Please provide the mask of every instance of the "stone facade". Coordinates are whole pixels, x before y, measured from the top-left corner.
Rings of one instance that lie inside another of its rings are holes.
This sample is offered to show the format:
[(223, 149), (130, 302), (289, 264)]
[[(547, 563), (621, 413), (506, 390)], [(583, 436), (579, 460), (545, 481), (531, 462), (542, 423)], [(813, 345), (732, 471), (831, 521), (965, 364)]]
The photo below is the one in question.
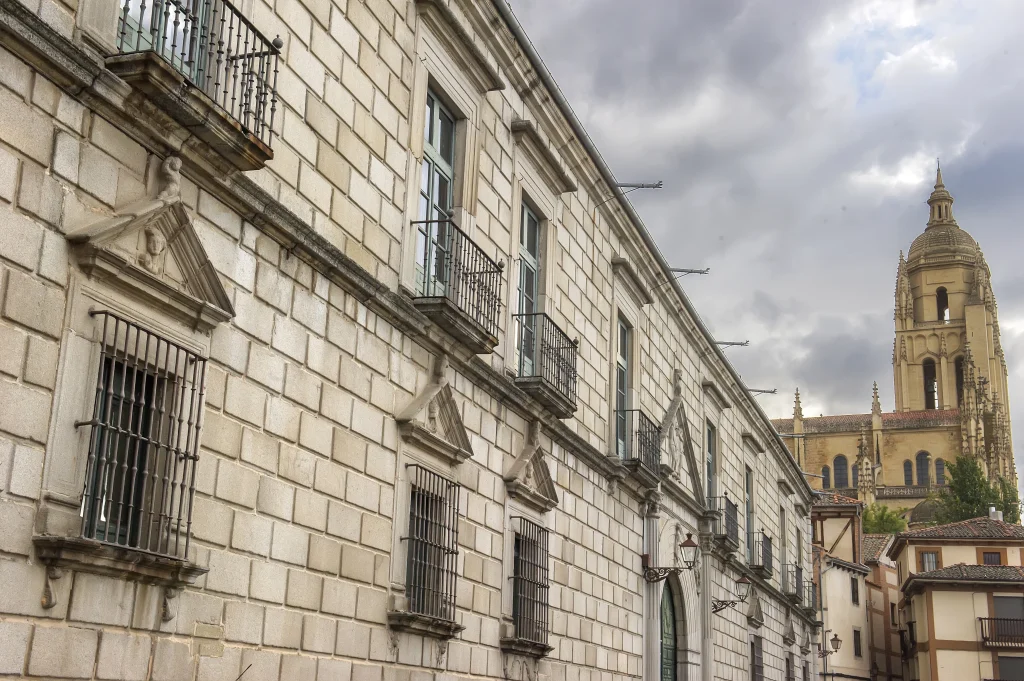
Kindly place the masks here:
[[(0, 674), (89, 679), (340, 679), (344, 681), (475, 677), (580, 681), (741, 678), (750, 673), (755, 643), (768, 679), (816, 673), (810, 649), (814, 618), (781, 566), (810, 568), (808, 511), (812, 494), (795, 460), (703, 326), (627, 201), (612, 199), (614, 181), (502, 0), (311, 0), (244, 3), (239, 9), (261, 34), (280, 37), (274, 98), (262, 101), (274, 138), (261, 138), (158, 50), (115, 56), (128, 24), (111, 0), (0, 0), (0, 543)], [(500, 307), (489, 328), (460, 309), (425, 307), (417, 235), (427, 98), (442, 104), (454, 121), (451, 215), (461, 234), (501, 270)], [(418, 470), (452, 488), (453, 617), (418, 618), (410, 581)], [(524, 205), (540, 220), (539, 310), (573, 342), (572, 396), (523, 379), (520, 232)], [(525, 519), (547, 532), (547, 646), (524, 646), (514, 627), (515, 524)], [(646, 415), (645, 461), (619, 455), (616, 404)], [(696, 568), (656, 583), (644, 581), (642, 566), (676, 567), (685, 533), (693, 533), (704, 549)], [(674, 657), (663, 646), (665, 585), (672, 590)], [(180, 417), (173, 437), (151, 433), (164, 408)], [(135, 444), (134, 453), (103, 448), (103, 427)], [(729, 605), (741, 575), (754, 582), (747, 602)], [(627, 393), (616, 396), (619, 355), (628, 374)], [(725, 501), (737, 503), (736, 526), (726, 532)]]

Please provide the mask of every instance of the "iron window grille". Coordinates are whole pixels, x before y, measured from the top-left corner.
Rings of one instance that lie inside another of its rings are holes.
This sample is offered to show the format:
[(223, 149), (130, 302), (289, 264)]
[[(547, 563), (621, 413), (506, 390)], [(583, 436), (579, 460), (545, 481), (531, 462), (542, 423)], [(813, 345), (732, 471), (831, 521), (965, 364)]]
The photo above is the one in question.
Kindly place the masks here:
[(80, 511), (84, 538), (165, 556), (186, 557), (189, 549), (196, 473), (204, 399), (206, 360), (186, 348), (109, 311), (89, 311), (101, 324), (101, 354), (91, 419), (74, 424), (91, 428), (84, 489)]
[(232, 5), (223, 0), (138, 0), (121, 0), (117, 30), (117, 48), (119, 53), (154, 52), (237, 121), (245, 130), (270, 147), (277, 102), (276, 90), (279, 55), (283, 42), (278, 38), (270, 41)]
[(450, 219), (416, 220), (421, 252), (417, 254), (419, 266), (422, 270), (417, 272), (417, 298), (434, 299), (446, 299), (471, 318), (490, 335), (498, 336), (501, 305), (501, 286), (505, 263), (496, 263)]
[(409, 465), (411, 485), (409, 527), (407, 536), (402, 538), (407, 544), (407, 561), (406, 590), (410, 612), (447, 621), (455, 621), (456, 564), (458, 555), (459, 485), (418, 465)]
[(795, 681), (795, 670), (793, 657), (793, 653), (787, 653), (785, 660), (785, 677), (786, 681)]
[(861, 631), (855, 629), (853, 632), (853, 640), (854, 656), (859, 658), (863, 656), (861, 635)]
[(549, 629), (549, 605), (548, 530), (520, 516), (511, 518), (514, 536), (512, 591), (513, 620), (516, 638), (540, 644), (547, 645)]
[(762, 637), (758, 636), (753, 636), (750, 643), (750, 675), (751, 681), (764, 681), (764, 666)]
[(1008, 618), (979, 618), (982, 640), (988, 647), (1001, 647), (1024, 648), (1024, 619)]
[(851, 576), (851, 597), (853, 605), (860, 605), (859, 590), (859, 579), (855, 576)]
[(617, 435), (616, 440), (619, 444), (621, 458), (627, 461), (635, 461), (651, 471), (657, 473), (660, 466), (660, 427), (656, 424), (640, 410), (636, 409), (620, 410), (616, 412), (616, 425)]
[(539, 377), (575, 407), (577, 400), (577, 377), (578, 341), (572, 339), (546, 314), (540, 313), (514, 315), (518, 327), (519, 371), (519, 378)]

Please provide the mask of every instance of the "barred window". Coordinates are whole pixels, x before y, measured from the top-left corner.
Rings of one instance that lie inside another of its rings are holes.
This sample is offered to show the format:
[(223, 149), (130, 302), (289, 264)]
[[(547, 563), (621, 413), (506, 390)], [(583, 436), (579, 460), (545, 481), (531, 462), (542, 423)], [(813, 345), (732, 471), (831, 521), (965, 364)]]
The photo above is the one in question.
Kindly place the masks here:
[(862, 652), (861, 631), (857, 629), (854, 629), (853, 634), (854, 657), (862, 657), (863, 653)]
[(795, 669), (793, 655), (792, 653), (787, 653), (785, 660), (785, 677), (786, 681), (795, 681)]
[(525, 518), (516, 516), (511, 519), (514, 531), (513, 566), (513, 620), (517, 638), (541, 644), (547, 644), (549, 625), (549, 615), (548, 531)]
[(207, 361), (187, 349), (109, 311), (91, 311), (102, 327), (101, 348), (92, 419), (75, 425), (91, 427), (85, 480), (81, 506), (83, 537), (156, 554), (183, 557), (188, 553)]
[(449, 621), (455, 621), (455, 607), (456, 565), (458, 552), (459, 485), (418, 465), (409, 465), (411, 485), (409, 532), (403, 539), (407, 542), (407, 565), (406, 586), (410, 612)]
[(1001, 552), (983, 552), (983, 565), (1001, 565)]
[(762, 638), (759, 636), (752, 636), (750, 643), (750, 677), (751, 681), (764, 681), (764, 667)]
[(859, 581), (857, 576), (851, 576), (850, 580), (851, 582), (851, 596), (853, 605), (859, 605)]

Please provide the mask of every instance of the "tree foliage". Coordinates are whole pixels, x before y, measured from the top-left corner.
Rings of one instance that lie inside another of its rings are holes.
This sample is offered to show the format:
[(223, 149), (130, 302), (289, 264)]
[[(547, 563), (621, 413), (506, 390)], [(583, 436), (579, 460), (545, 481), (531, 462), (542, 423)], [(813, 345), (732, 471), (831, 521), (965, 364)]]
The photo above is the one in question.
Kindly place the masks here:
[(942, 524), (987, 516), (991, 506), (1003, 512), (1004, 522), (1019, 523), (1019, 501), (1017, 489), (1010, 481), (1000, 477), (993, 482), (988, 481), (980, 462), (976, 459), (969, 457), (958, 457), (955, 462), (946, 462), (948, 486), (937, 494), (939, 505), (936, 511), (936, 520)]
[(905, 509), (897, 511), (879, 503), (875, 503), (866, 507), (862, 516), (862, 529), (865, 534), (891, 534), (905, 531), (907, 527), (906, 521), (900, 516)]

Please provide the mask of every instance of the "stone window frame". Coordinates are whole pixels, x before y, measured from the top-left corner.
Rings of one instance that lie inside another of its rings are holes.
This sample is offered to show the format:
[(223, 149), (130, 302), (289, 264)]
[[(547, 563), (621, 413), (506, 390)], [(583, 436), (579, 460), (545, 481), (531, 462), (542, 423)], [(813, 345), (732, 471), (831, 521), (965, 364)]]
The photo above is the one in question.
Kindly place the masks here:
[[(457, 67), (458, 62), (449, 56), (440, 39), (425, 24), (418, 33), (417, 52), (421, 59), (413, 61), (415, 72), (411, 100), (413, 104), (409, 124), (412, 131), (407, 177), (419, 179), (425, 152), (423, 135), (428, 91), (456, 118), (454, 175), (452, 191), (453, 219), (456, 225), (472, 239), (475, 231), (475, 215), (478, 192), (481, 112), (486, 103), (481, 92), (472, 83), (467, 73)], [(406, 191), (406, 213), (403, 228), (404, 236), (400, 280), (402, 287), (411, 292), (416, 288), (416, 225), (412, 223), (418, 219), (419, 184)]]
[(506, 309), (504, 314), (506, 337), (505, 363), (508, 373), (517, 377), (519, 369), (519, 345), (516, 330), (515, 315), (519, 314), (520, 243), (522, 236), (522, 219), (524, 204), (538, 218), (540, 231), (538, 285), (536, 311), (556, 318), (552, 297), (558, 286), (553, 278), (555, 270), (550, 264), (555, 261), (559, 225), (554, 218), (561, 206), (560, 198), (544, 188), (539, 175), (527, 159), (519, 159), (518, 154), (513, 163), (513, 188), (512, 223), (508, 248), (510, 266), (506, 271)]
[(608, 348), (608, 381), (607, 398), (608, 402), (607, 455), (618, 459), (616, 423), (616, 383), (619, 349), (619, 327), (621, 318), (630, 327), (629, 372), (632, 382), (628, 389), (628, 409), (642, 409), (641, 388), (643, 381), (642, 342), (645, 335), (647, 317), (643, 310), (643, 302), (633, 297), (629, 289), (623, 291), (624, 286), (620, 286), (621, 277), (616, 275), (613, 279), (613, 303), (610, 317), (607, 338), (613, 339)]
[[(503, 551), (502, 557), (501, 608), (500, 624), (501, 634), (501, 647), (506, 652), (537, 658), (545, 657), (552, 651), (553, 647), (525, 641), (516, 636), (513, 613), (514, 543), (515, 539), (512, 518), (522, 517), (549, 532), (549, 551), (548, 560), (550, 565), (551, 556), (556, 554), (552, 545), (560, 540), (549, 520), (554, 520), (551, 512), (541, 512), (514, 499), (509, 498), (504, 509), (503, 527), (507, 529), (502, 533)], [(549, 600), (548, 608), (550, 640), (550, 620), (553, 608)], [(553, 570), (549, 574), (549, 583), (553, 582)]]
[[(455, 465), (445, 466), (429, 453), (406, 445), (399, 454), (394, 492), (394, 516), (391, 552), (391, 592), (388, 599), (387, 616), (389, 624), (395, 630), (419, 634), (446, 641), (460, 633), (466, 627), (458, 623), (459, 606), (455, 605), (455, 620), (450, 622), (409, 612), (407, 596), (407, 578), (408, 542), (402, 540), (410, 533), (412, 484), (410, 469), (417, 466), (458, 485)], [(461, 576), (463, 563), (461, 545), (456, 542), (457, 551), (454, 593), (458, 594), (458, 581)], [(468, 493), (466, 489), (460, 486), (458, 492), (458, 519), (462, 521)]]
[(106, 310), (174, 343), (205, 360), (209, 360), (212, 342), (211, 329), (187, 328), (178, 310), (154, 306), (131, 295), (135, 282), (125, 278), (90, 277), (72, 266), (69, 285), (69, 301), (65, 315), (50, 428), (44, 463), (44, 507), (40, 509), (34, 541), (39, 559), (48, 566), (42, 606), (51, 609), (55, 604), (51, 580), (61, 578), (64, 568), (134, 581), (142, 581), (165, 587), (163, 617), (165, 621), (175, 616), (168, 602), (183, 587), (191, 584), (208, 570), (194, 563), (196, 548), (193, 544), (187, 556), (161, 556), (125, 546), (108, 545), (81, 537), (84, 519), (80, 514), (91, 430), (74, 424), (91, 421), (100, 362), (103, 356), (101, 323), (89, 313)]

